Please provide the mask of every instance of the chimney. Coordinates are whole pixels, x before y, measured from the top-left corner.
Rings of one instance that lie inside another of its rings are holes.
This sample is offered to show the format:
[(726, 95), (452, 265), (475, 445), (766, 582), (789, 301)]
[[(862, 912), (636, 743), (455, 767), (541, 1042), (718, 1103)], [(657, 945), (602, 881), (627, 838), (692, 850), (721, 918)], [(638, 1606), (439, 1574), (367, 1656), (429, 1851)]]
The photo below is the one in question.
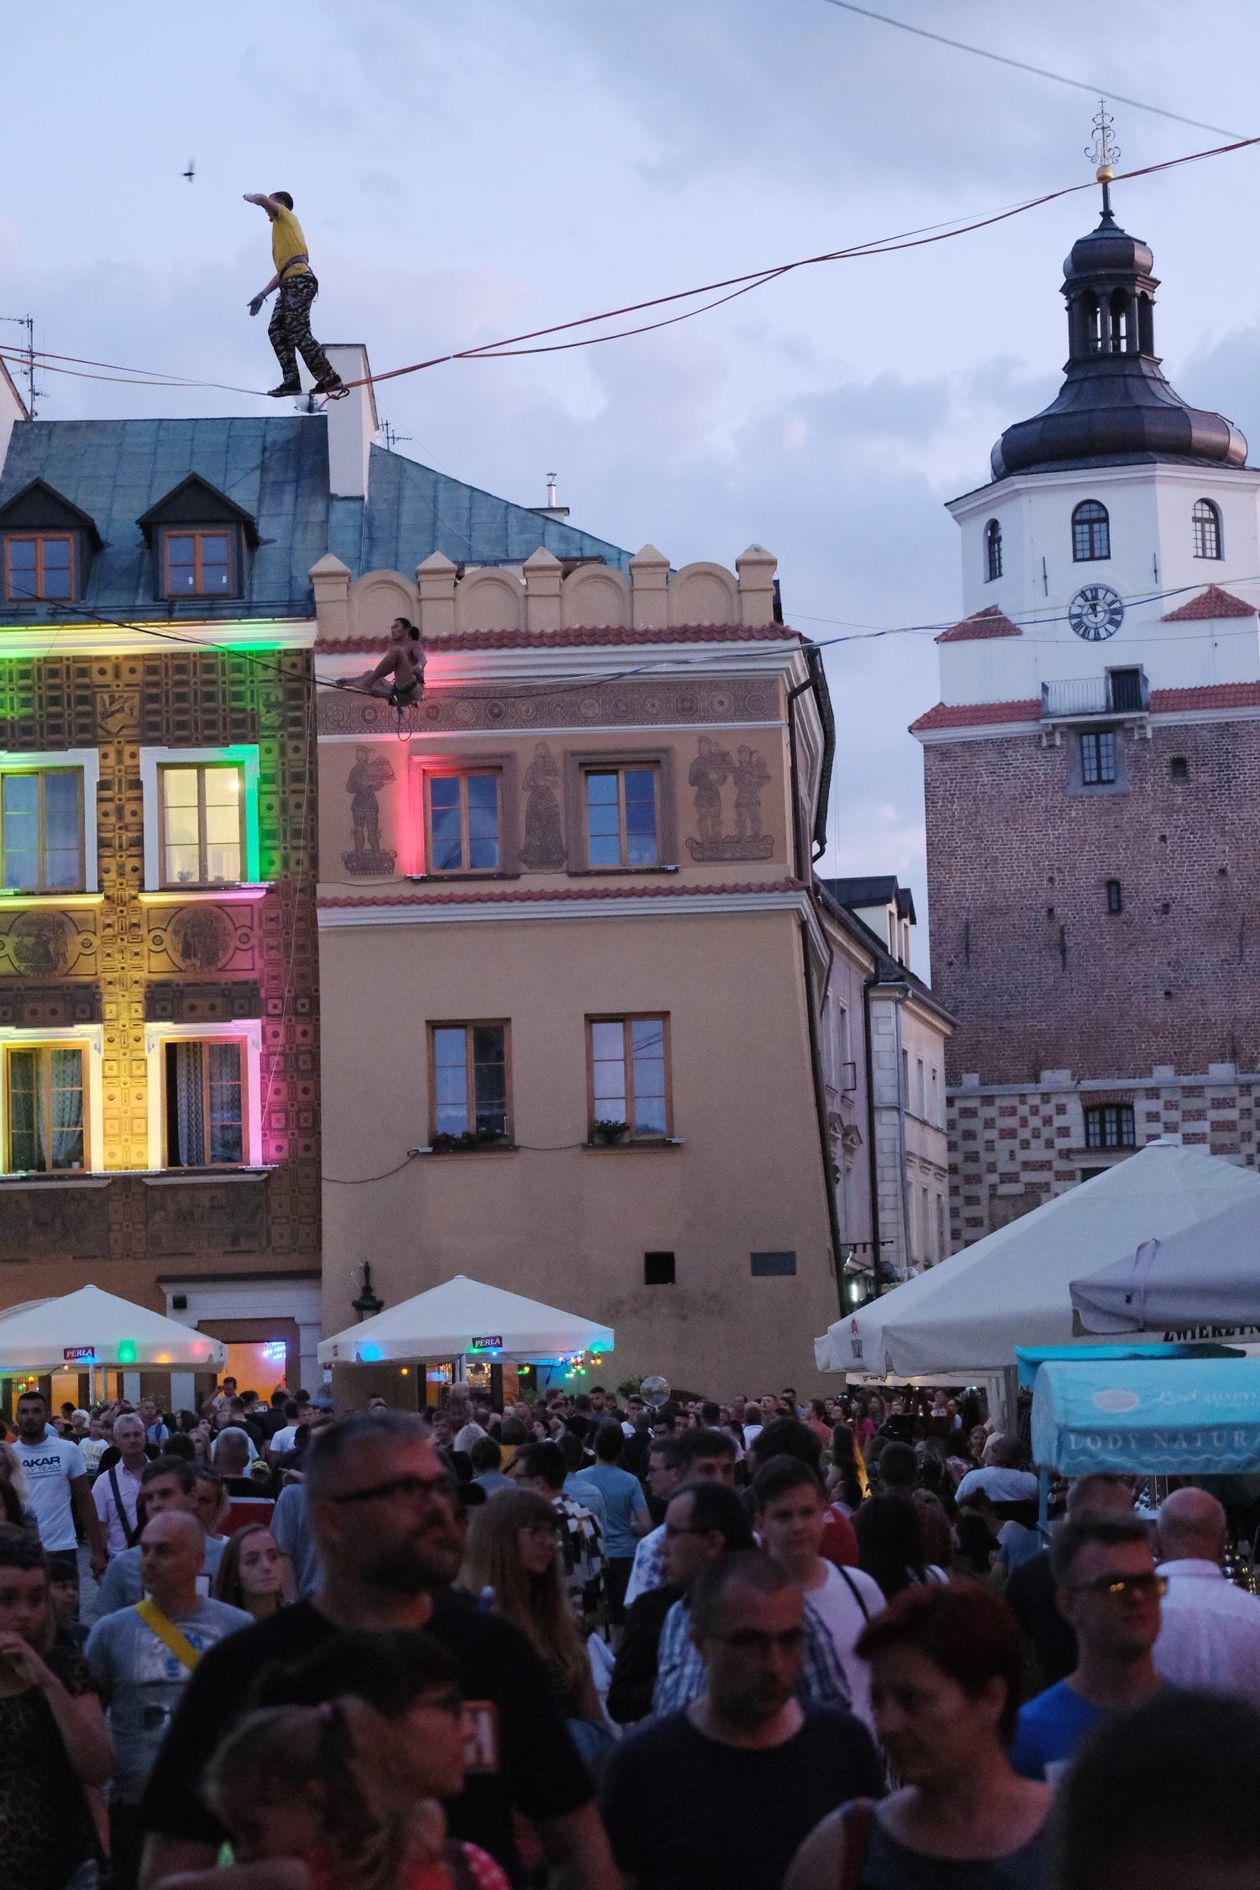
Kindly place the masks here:
[[(369, 384), (353, 387), (345, 398), (327, 401), (325, 412), (327, 420), (330, 492), (333, 497), (367, 499), (370, 447), (378, 438), (378, 421), (373, 387)], [(326, 344), (325, 350), (334, 369), (347, 382), (360, 381), (371, 373), (365, 344), (347, 344)]]
[(15, 423), (29, 419), (29, 414), (3, 361), (0, 361), (0, 472), (3, 468), (12, 430)]
[(559, 505), (557, 501), (557, 473), (549, 472), (546, 476), (546, 504), (541, 507), (531, 508), (541, 517), (548, 520), (561, 521), (569, 517), (570, 507)]

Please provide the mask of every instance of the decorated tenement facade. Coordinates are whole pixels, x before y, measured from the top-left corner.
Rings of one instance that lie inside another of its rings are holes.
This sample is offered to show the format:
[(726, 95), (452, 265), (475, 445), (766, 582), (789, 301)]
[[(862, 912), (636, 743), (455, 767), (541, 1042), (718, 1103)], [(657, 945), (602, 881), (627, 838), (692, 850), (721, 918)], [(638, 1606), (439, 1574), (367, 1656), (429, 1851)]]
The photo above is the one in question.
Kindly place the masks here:
[[(89, 1281), (132, 1300), (181, 1313), (231, 1341), (272, 1343), (276, 1376), (314, 1366), (313, 1295), (320, 1252), (311, 607), (288, 587), (284, 558), (273, 555), (257, 465), (275, 443), (270, 422), (240, 422), (233, 442), (221, 422), (29, 422), (7, 386), (0, 500), (0, 1142), (0, 1305), (65, 1292)], [(236, 500), (224, 498), (225, 473), (254, 462), (254, 483), (233, 479)], [(196, 1388), (180, 1378), (174, 1392), (188, 1404)]]
[[(656, 548), (569, 560), (538, 543), (523, 560), (476, 566), (431, 553), (414, 568), (353, 576), (331, 558), (315, 569), (319, 628), (320, 946), (325, 1085), (325, 1233), (330, 1323), (341, 1314), (346, 1274), (371, 1260), (373, 1287), (390, 1303), (458, 1271), (609, 1322), (617, 1330), (616, 1377), (661, 1370), (678, 1385), (728, 1383), (733, 1360), (752, 1386), (806, 1373), (810, 1342), (840, 1305), (840, 1254), (817, 1030), (828, 955), (810, 883), (830, 754), (830, 712), (820, 668), (778, 612), (772, 555), (752, 547), (727, 568), (696, 563), (675, 571)], [(362, 679), (399, 614), (420, 625), (429, 657), (424, 698), (412, 711), (331, 684)], [(384, 1172), (374, 1187), (343, 1184)]]
[(1064, 269), (1070, 350), (1063, 390), (1045, 412), (1008, 428), (993, 451), (993, 480), (949, 507), (962, 529), (965, 619), (939, 636), (941, 701), (913, 725), (924, 750), (934, 992), (959, 1021), (949, 1051), (954, 1240), (965, 1244), (1161, 1134), (1174, 1134), (1243, 1164), (1257, 1162), (1256, 1099), (1260, 1081), (1260, 932), (1255, 913), (1260, 806), (1259, 473), (1246, 464), (1246, 441), (1225, 417), (1186, 406), (1164, 379), (1154, 348), (1155, 279), (1150, 248), (1118, 228), (1105, 193), (1103, 220), (1074, 246)]

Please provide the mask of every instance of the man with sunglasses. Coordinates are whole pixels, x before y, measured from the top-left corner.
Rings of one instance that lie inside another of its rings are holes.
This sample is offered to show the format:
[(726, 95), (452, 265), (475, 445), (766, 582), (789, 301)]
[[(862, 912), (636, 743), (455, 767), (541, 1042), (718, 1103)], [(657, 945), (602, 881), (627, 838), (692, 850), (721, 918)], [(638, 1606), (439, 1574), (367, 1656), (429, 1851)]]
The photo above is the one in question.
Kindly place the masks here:
[(855, 1797), (878, 1798), (883, 1790), (882, 1769), (869, 1733), (849, 1714), (801, 1703), (805, 1602), (794, 1580), (769, 1557), (755, 1550), (738, 1550), (709, 1561), (694, 1582), (689, 1627), (707, 1676), (705, 1691), (684, 1710), (634, 1734), (612, 1754), (601, 1803), (618, 1862), (638, 1890), (698, 1890), (738, 1885), (740, 1890), (779, 1890), (796, 1849), (819, 1819)]
[(453, 1837), (479, 1842), (518, 1885), (525, 1877), (513, 1834), (513, 1813), (520, 1811), (533, 1824), (556, 1890), (613, 1890), (618, 1881), (589, 1780), (555, 1702), (545, 1668), (518, 1628), (450, 1588), (462, 1560), (465, 1528), (457, 1491), (418, 1417), (393, 1412), (348, 1418), (317, 1433), (306, 1456), (304, 1492), (322, 1569), (314, 1595), (258, 1623), (207, 1654), (191, 1680), (151, 1777), (142, 1811), (148, 1835), (143, 1882), (150, 1887), (170, 1875), (212, 1865), (224, 1832), (200, 1794), (204, 1768), (224, 1734), (248, 1708), (251, 1682), (273, 1660), (292, 1665), (323, 1647), (343, 1629), (426, 1628), (455, 1655), (464, 1699), (467, 1747), (473, 1753), (463, 1793), (446, 1808)]
[(1161, 1598), (1167, 1584), (1156, 1570), (1147, 1527), (1136, 1515), (1101, 1515), (1087, 1511), (1065, 1521), (1050, 1549), (1059, 1607), (1076, 1632), (1078, 1663), (1070, 1675), (1022, 1707), (1010, 1756), (1013, 1767), (1024, 1776), (1054, 1782), (1067, 1770), (1084, 1739), (1105, 1717), (1155, 1696), (1163, 1684), (1152, 1657), (1160, 1629)]

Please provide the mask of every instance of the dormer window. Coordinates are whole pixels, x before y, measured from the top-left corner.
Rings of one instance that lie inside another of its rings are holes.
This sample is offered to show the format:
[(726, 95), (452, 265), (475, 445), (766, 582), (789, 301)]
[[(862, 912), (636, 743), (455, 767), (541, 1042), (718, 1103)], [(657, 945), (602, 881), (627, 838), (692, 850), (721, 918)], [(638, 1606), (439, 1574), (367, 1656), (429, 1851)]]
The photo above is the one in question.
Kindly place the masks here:
[(137, 521), (153, 551), (155, 589), (159, 596), (172, 601), (221, 600), (239, 598), (246, 594), (247, 552), (260, 542), (255, 522), (248, 513), (198, 475), (190, 475)]
[(90, 559), (102, 542), (93, 519), (42, 480), (34, 480), (0, 506), (0, 573), (3, 585), (0, 603), (19, 608), (44, 602), (71, 602), (83, 594)]
[(72, 534), (7, 535), (4, 542), (4, 593), (6, 602), (17, 603), (40, 600), (71, 600), (75, 595), (75, 540)]
[(1220, 511), (1214, 502), (1204, 498), (1196, 502), (1192, 508), (1193, 554), (1196, 558), (1219, 560), (1223, 557), (1223, 543)]
[(1105, 560), (1110, 559), (1109, 517), (1106, 507), (1097, 501), (1087, 500), (1077, 505), (1072, 514), (1072, 541), (1074, 562)]
[(239, 562), (236, 552), (237, 529), (189, 530), (168, 528), (161, 530), (162, 592), (166, 598), (203, 597), (231, 597), (240, 595), (235, 573)]
[(996, 519), (991, 519), (986, 525), (984, 534), (985, 568), (985, 579), (988, 583), (1002, 576), (1002, 536), (1000, 524)]

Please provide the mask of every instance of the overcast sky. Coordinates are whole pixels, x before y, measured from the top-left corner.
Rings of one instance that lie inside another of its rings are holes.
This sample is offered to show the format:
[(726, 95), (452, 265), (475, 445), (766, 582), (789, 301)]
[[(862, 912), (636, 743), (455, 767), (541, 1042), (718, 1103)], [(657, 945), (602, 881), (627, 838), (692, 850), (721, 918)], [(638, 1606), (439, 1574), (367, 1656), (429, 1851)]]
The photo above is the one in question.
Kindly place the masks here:
[[(266, 223), (241, 192), (286, 187), (294, 194), (322, 285), (314, 329), (323, 340), (365, 339), (375, 369), (855, 241), (988, 211), (1089, 175), (1090, 96), (898, 33), (820, 0), (354, 0), (219, 0), (212, 13), (130, 0), (62, 0), (54, 12), (9, 9), (5, 22), (5, 190), (0, 205), (0, 315), (34, 312), (45, 348), (265, 388), (275, 377), (263, 326), (244, 306), (271, 273)], [(941, 503), (984, 481), (992, 438), (1054, 396), (1067, 346), (1059, 266), (1073, 239), (1097, 220), (1092, 191), (951, 243), (805, 271), (658, 335), (547, 357), (449, 366), (381, 386), (377, 398), (411, 456), (520, 502), (540, 504), (552, 469), (574, 523), (631, 548), (654, 541), (675, 561), (733, 558), (753, 540), (778, 554), (787, 617), (813, 635), (949, 620), (960, 609), (956, 531)], [(1242, 133), (1254, 131), (1260, 19), (1254, 0), (1139, 0), (1110, 11), (1089, 0), (885, 0), (889, 13)], [(1178, 391), (1237, 420), (1260, 446), (1260, 250), (1254, 238), (1259, 156), (1249, 151), (1116, 189), (1119, 221), (1152, 243), (1161, 280), (1156, 342)], [(838, 646), (826, 657), (839, 728), (829, 871), (896, 871), (924, 903), (920, 757), (905, 726), (938, 696), (930, 635)], [(243, 395), (116, 387), (46, 375), (40, 416), (261, 411)], [(1221, 140), (1117, 103), (1122, 165), (1153, 163)]]

